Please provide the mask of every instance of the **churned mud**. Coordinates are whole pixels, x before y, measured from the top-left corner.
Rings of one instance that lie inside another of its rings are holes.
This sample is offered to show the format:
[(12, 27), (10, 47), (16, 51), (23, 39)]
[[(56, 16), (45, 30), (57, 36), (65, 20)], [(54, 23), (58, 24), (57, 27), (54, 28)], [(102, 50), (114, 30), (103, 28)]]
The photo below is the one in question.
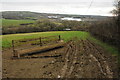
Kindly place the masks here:
[(23, 56), (19, 59), (13, 59), (12, 56), (12, 49), (6, 50), (4, 51), (3, 49), (3, 68), (2, 72), (3, 78), (115, 78), (119, 77), (117, 75), (117, 57), (113, 56), (107, 52), (101, 47), (88, 40), (70, 40), (65, 47), (62, 47), (54, 49), (44, 52), (36, 54)]

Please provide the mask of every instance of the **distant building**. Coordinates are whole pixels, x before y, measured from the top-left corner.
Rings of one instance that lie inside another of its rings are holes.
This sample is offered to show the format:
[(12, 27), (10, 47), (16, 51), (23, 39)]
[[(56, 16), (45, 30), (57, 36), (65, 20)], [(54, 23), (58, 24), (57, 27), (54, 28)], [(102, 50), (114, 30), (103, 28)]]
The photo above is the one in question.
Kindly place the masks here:
[(57, 19), (59, 17), (57, 16), (48, 16), (49, 19)]
[(61, 18), (61, 20), (65, 20), (74, 21), (83, 21), (79, 18), (75, 18), (69, 17), (63, 17), (65, 18)]
[(69, 31), (72, 29), (69, 28), (67, 28), (63, 30)]

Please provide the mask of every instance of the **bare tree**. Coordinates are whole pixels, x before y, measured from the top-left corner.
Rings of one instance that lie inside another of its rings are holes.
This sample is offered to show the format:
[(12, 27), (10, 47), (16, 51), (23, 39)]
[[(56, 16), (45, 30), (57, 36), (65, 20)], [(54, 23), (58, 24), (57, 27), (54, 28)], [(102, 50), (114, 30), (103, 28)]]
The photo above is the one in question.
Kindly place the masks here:
[(116, 9), (114, 9), (110, 12), (115, 16), (119, 16), (120, 12), (120, 1), (119, 0), (115, 0), (114, 4), (115, 8)]

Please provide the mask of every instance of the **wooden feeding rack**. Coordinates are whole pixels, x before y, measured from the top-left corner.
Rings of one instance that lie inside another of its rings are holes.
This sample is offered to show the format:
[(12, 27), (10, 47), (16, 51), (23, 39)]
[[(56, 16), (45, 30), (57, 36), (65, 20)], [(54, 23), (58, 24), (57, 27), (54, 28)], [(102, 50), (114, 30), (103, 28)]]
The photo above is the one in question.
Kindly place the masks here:
[(12, 40), (13, 55), (13, 57), (15, 57), (20, 58), (23, 54), (32, 53), (43, 51), (58, 47), (64, 46), (66, 44), (62, 41), (64, 40), (61, 40), (61, 36), (59, 35), (56, 36), (53, 36), (43, 37), (28, 39), (24, 39), (16, 40)]

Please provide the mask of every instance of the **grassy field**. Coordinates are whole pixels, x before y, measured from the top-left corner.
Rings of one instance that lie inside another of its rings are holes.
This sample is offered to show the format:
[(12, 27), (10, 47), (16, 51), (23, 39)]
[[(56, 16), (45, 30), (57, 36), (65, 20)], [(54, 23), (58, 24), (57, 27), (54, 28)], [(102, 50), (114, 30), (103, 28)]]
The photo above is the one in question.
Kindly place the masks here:
[(57, 35), (61, 35), (62, 39), (65, 41), (67, 41), (74, 37), (77, 37), (81, 39), (86, 39), (87, 38), (93, 41), (104, 48), (108, 51), (112, 53), (114, 54), (112, 55), (117, 55), (118, 54), (118, 50), (116, 48), (109, 45), (98, 40), (91, 36), (88, 32), (76, 31), (53, 31), (51, 32), (45, 32), (31, 33), (17, 34), (13, 34), (0, 36), (1, 38), (2, 36), (2, 47), (5, 48), (10, 48), (12, 46), (11, 43), (12, 40), (22, 39), (35, 38), (39, 37), (42, 36), (40, 37), (48, 36)]
[(0, 23), (2, 20), (2, 24), (3, 28), (5, 25), (5, 27), (10, 26), (18, 26), (19, 24), (30, 23), (34, 23), (36, 21), (34, 20), (18, 20), (6, 19), (0, 19)]
[(40, 37), (48, 36), (57, 35), (61, 35), (62, 39), (65, 39), (63, 40), (67, 41), (71, 38), (74, 37), (78, 37), (82, 39), (86, 39), (89, 35), (89, 34), (85, 32), (73, 31), (68, 31), (70, 32), (64, 31), (57, 31), (53, 32), (45, 32), (31, 33), (17, 34), (4, 35), (2, 36), (2, 40), (3, 46), (2, 44), (3, 48), (10, 47), (11, 47), (11, 42), (12, 40), (21, 39), (35, 38)]

